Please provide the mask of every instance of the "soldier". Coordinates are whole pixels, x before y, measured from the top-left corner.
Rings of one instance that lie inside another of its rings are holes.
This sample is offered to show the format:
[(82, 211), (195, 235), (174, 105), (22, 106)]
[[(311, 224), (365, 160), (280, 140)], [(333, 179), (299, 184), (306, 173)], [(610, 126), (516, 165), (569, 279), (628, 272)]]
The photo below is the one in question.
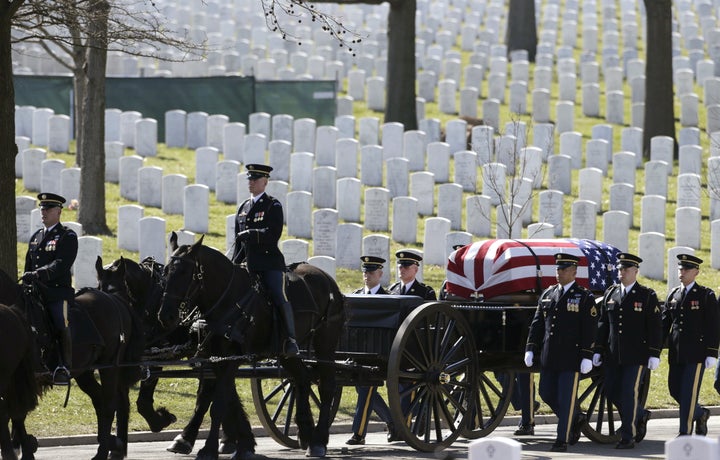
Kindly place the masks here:
[(433, 288), (416, 280), (416, 276), (419, 268), (419, 264), (422, 260), (421, 256), (412, 252), (401, 250), (396, 253), (399, 277), (400, 281), (393, 284), (389, 289), (389, 294), (402, 295), (412, 295), (421, 297), (426, 300), (437, 300), (436, 294)]
[(68, 319), (68, 305), (74, 298), (71, 269), (77, 255), (78, 247), (77, 233), (60, 223), (60, 219), (65, 198), (54, 193), (40, 193), (38, 197), (41, 211), (43, 227), (32, 235), (26, 255), (24, 271), (22, 282), (31, 283), (36, 281), (41, 292), (45, 307), (49, 313), (56, 332), (59, 352), (58, 364), (53, 373), (53, 383), (59, 385), (69, 385), (70, 375), (68, 370), (72, 365), (72, 339)]
[(698, 397), (705, 368), (713, 368), (717, 362), (719, 337), (718, 330), (720, 326), (717, 300), (714, 292), (709, 288), (699, 285), (695, 280), (698, 274), (702, 259), (689, 254), (678, 254), (678, 276), (681, 283), (668, 294), (662, 316), (663, 336), (668, 338), (669, 358), (668, 388), (671, 395), (679, 404), (679, 435), (690, 435), (695, 421), (695, 434), (706, 436), (709, 410), (698, 404)]
[(265, 190), (272, 170), (270, 166), (258, 164), (247, 164), (248, 188), (252, 196), (239, 205), (235, 223), (235, 245), (232, 260), (235, 264), (246, 263), (248, 271), (259, 275), (267, 287), (273, 302), (284, 324), (286, 336), (283, 346), (283, 354), (288, 357), (297, 356), (299, 351), (295, 336), (293, 308), (285, 293), (285, 274), (286, 268), (284, 256), (277, 245), (283, 230), (283, 213), (282, 204), (275, 198), (266, 194)]
[(557, 438), (551, 449), (554, 452), (565, 452), (568, 444), (573, 445), (579, 440), (581, 426), (587, 421), (586, 416), (577, 410), (577, 392), (579, 379), (578, 366), (581, 374), (587, 374), (592, 368), (592, 346), (597, 326), (597, 311), (592, 293), (575, 282), (579, 257), (569, 254), (559, 253), (555, 255), (557, 284), (546, 289), (539, 298), (538, 306), (530, 327), (524, 360), (527, 367), (532, 367), (535, 353), (540, 352), (540, 375), (539, 392), (541, 397), (558, 417)]
[[(365, 444), (365, 438), (370, 414), (373, 410), (387, 425), (389, 441), (394, 441), (397, 437), (394, 430), (391, 413), (383, 398), (377, 392), (377, 387), (371, 387), (355, 386), (358, 397), (352, 427), (353, 435), (345, 444), (352, 445), (360, 445)], [(352, 293), (357, 294), (373, 295), (374, 294), (387, 295), (388, 293), (380, 284), (383, 273), (382, 267), (386, 260), (380, 257), (370, 256), (362, 256), (361, 270), (363, 274), (364, 286)]]
[(619, 410), (622, 424), (619, 430), (622, 439), (615, 446), (619, 449), (631, 449), (645, 437), (647, 422), (651, 416), (650, 411), (644, 409), (639, 392), (639, 384), (643, 379), (646, 365), (651, 372), (659, 367), (662, 344), (662, 323), (661, 312), (656, 294), (653, 290), (639, 284), (636, 280), (642, 259), (632, 254), (622, 253), (617, 256), (617, 267), (619, 271), (619, 283), (608, 288), (603, 297), (595, 343), (595, 353), (593, 357), (593, 365), (598, 366), (602, 364), (605, 375), (605, 392), (607, 397)]

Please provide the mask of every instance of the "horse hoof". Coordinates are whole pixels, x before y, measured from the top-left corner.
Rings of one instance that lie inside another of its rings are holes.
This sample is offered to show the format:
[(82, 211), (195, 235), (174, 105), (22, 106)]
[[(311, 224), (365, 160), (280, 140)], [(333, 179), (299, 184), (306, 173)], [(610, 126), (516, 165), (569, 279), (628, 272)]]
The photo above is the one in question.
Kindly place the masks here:
[(237, 447), (235, 443), (231, 441), (227, 441), (225, 442), (221, 442), (219, 445), (218, 450), (218, 454), (232, 454), (236, 451)]
[(25, 442), (25, 447), (23, 450), (27, 452), (31, 452), (33, 453), (37, 452), (39, 445), (37, 438), (33, 435), (27, 435)]
[(109, 460), (123, 460), (125, 457), (124, 453), (119, 451), (113, 450), (114, 451), (110, 451), (110, 453), (108, 457)]
[(230, 460), (256, 460), (260, 458), (265, 458), (256, 454), (252, 451), (245, 449), (241, 449), (235, 451), (234, 455), (232, 456)]
[(173, 441), (173, 442), (170, 446), (165, 449), (168, 451), (174, 453), (186, 455), (191, 452), (193, 448), (193, 444), (184, 439), (182, 435), (178, 435)]
[(198, 453), (196, 456), (196, 460), (218, 460), (219, 457), (217, 451), (213, 452), (206, 448), (208, 447), (203, 447)]
[(314, 446), (310, 446), (307, 450), (305, 456), (308, 457), (324, 458), (327, 454), (327, 450), (326, 446), (322, 445), (318, 445)]

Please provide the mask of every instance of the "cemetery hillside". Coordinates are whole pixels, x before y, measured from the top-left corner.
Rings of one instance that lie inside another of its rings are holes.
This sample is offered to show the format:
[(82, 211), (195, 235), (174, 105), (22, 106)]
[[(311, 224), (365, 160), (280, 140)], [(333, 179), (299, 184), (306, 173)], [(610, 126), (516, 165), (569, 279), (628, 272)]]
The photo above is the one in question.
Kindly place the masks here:
[[(438, 291), (446, 275), (446, 262), (453, 246), (493, 238), (578, 238), (599, 240), (642, 257), (639, 282), (655, 289), (661, 302), (678, 282), (676, 254), (690, 252), (704, 260), (697, 281), (720, 292), (720, 2), (711, 0), (676, 0), (672, 7), (672, 62), (676, 137), (655, 136), (644, 153), (643, 140), (646, 95), (647, 29), (644, 2), (625, 0), (541, 0), (536, 2), (538, 43), (533, 57), (525, 50), (508, 51), (505, 40), (509, 3), (499, 0), (417, 0), (416, 81), (388, 81), (388, 5), (317, 5), (364, 38), (349, 51), (330, 35), (303, 23), (284, 22), (297, 41), (288, 41), (268, 29), (259, 2), (157, 1), (169, 24), (184, 26), (192, 37), (206, 37), (211, 48), (200, 60), (185, 61), (171, 48), (162, 50), (171, 60), (108, 52), (107, 76), (136, 80), (139, 88), (145, 79), (252, 77), (257, 82), (287, 82), (275, 100), (297, 98), (293, 92), (312, 93), (323, 101), (328, 91), (310, 90), (302, 82), (336, 82), (327, 113), (311, 117), (297, 101), (293, 114), (267, 104), (243, 118), (182, 107), (169, 107), (154, 119), (133, 107), (133, 91), (124, 93), (124, 108), (106, 106), (104, 121), (104, 190), (108, 235), (86, 235), (78, 221), (81, 176), (70, 114), (37, 103), (26, 106), (20, 86), (15, 114), (18, 277), (22, 275), (29, 236), (42, 226), (36, 196), (40, 191), (59, 193), (68, 199), (60, 220), (80, 235), (78, 256), (73, 269), (75, 289), (96, 285), (95, 260), (100, 255), (105, 265), (119, 258), (168, 260), (168, 233), (177, 231), (182, 245), (205, 235), (204, 244), (232, 254), (236, 208), (248, 195), (244, 164), (265, 163), (274, 167), (266, 192), (282, 202), (286, 221), (280, 246), (287, 263), (307, 261), (332, 274), (345, 294), (362, 287), (361, 255), (384, 256), (383, 286), (396, 282), (395, 251), (405, 248), (423, 254), (419, 277)], [(53, 389), (29, 417), (29, 431), (42, 436), (95, 432), (92, 407), (80, 391), (73, 391), (68, 407), (63, 409), (64, 390)], [(60, 76), (66, 71), (37, 44), (22, 42), (13, 45), (13, 71), (16, 76)], [(196, 380), (161, 380), (155, 403), (172, 407), (179, 420), (174, 429), (187, 421), (195, 400)], [(386, 104), (395, 86), (416, 84), (417, 130), (384, 120)], [(667, 354), (664, 350), (659, 369), (653, 373), (647, 408), (675, 407), (667, 389)], [(705, 405), (720, 405), (720, 396), (713, 388), (713, 372), (706, 372), (700, 400)], [(355, 402), (354, 389), (346, 388), (338, 419), (351, 420)], [(131, 430), (147, 430), (143, 420), (133, 412)], [(238, 379), (242, 399), (250, 401), (248, 382)]]

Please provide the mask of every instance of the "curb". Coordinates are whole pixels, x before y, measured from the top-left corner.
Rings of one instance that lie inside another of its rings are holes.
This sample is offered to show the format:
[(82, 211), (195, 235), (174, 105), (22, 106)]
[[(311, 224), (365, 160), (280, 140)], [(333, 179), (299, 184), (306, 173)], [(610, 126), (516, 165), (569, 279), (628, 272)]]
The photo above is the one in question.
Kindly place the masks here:
[[(51, 447), (85, 445), (97, 443), (97, 438), (95, 434), (38, 438), (39, 447)], [(129, 443), (171, 441), (183, 431), (175, 429), (162, 431), (158, 433), (147, 431), (129, 432)], [(651, 411), (653, 419), (677, 418), (679, 414), (679, 409), (656, 409)], [(351, 428), (351, 423), (347, 422), (332, 424), (330, 430), (330, 434), (339, 434), (346, 433), (350, 436)], [(535, 417), (535, 425), (557, 424), (557, 417), (553, 415), (539, 415)], [(520, 416), (507, 416), (501, 421), (500, 426), (514, 426), (520, 423)], [(371, 421), (368, 426), (368, 432), (380, 432), (385, 430), (385, 423)], [(253, 433), (256, 437), (264, 437), (268, 436), (264, 428), (259, 426), (252, 429)], [(711, 415), (720, 415), (720, 406), (708, 406)], [(208, 434), (208, 429), (201, 429), (197, 439), (205, 439)]]

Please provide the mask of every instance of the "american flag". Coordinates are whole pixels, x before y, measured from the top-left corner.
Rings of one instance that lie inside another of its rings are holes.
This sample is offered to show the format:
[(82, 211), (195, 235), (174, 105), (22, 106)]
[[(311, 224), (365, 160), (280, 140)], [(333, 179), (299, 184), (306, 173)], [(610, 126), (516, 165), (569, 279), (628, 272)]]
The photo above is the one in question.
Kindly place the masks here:
[(469, 298), (476, 293), (487, 299), (501, 295), (546, 288), (557, 282), (554, 255), (559, 252), (571, 254), (580, 257), (576, 280), (578, 284), (597, 292), (601, 292), (617, 281), (616, 258), (620, 250), (603, 242), (585, 239), (529, 239), (523, 240), (495, 239), (480, 241), (460, 248), (450, 254), (446, 271), (447, 283), (446, 288), (449, 293), (462, 297)]

